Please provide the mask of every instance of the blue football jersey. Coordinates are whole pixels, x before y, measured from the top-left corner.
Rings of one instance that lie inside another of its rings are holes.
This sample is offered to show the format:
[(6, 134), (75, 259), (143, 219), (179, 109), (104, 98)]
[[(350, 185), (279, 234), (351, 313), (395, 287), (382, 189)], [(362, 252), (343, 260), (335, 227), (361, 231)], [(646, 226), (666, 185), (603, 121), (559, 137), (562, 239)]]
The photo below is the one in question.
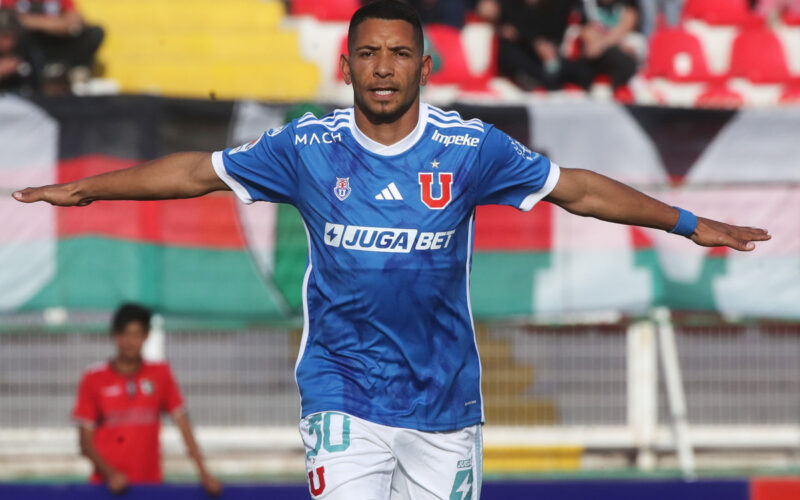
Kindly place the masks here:
[(506, 204), (528, 211), (554, 188), (559, 176), (558, 166), (491, 126), (476, 119), (464, 120), (457, 114), (421, 103), (418, 125), (408, 137), (388, 147), (366, 137), (355, 125), (353, 108), (338, 110), (319, 119), (310, 113), (245, 145), (212, 154), (215, 171), (244, 203), (262, 201), (289, 203), (298, 208), (306, 227), (309, 249), (303, 288), (304, 329), (295, 371), (302, 402), (302, 417), (321, 411), (339, 411), (385, 425), (429, 431), (453, 430), (482, 422), (481, 369), (470, 308), (469, 281), (476, 205)]

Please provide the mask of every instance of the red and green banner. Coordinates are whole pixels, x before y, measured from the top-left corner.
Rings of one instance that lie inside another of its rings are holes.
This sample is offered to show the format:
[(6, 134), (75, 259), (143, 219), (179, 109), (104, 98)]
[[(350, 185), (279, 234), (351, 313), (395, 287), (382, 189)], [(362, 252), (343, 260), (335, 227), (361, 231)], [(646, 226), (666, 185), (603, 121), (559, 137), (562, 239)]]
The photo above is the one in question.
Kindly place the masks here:
[[(543, 202), (528, 214), (500, 205), (478, 208), (472, 278), (472, 307), (479, 320), (613, 311), (639, 315), (655, 305), (744, 316), (800, 318), (800, 167), (797, 140), (779, 130), (800, 129), (800, 112), (773, 110), (752, 114), (617, 106), (609, 103), (570, 103), (512, 107), (455, 106), (463, 115), (491, 122), (566, 167), (587, 167), (626, 181), (667, 202), (719, 220), (768, 227), (775, 238), (749, 255), (698, 247), (682, 238), (659, 231), (615, 225), (576, 216)], [(305, 231), (295, 208), (262, 203), (243, 206), (228, 192), (195, 199), (158, 202), (98, 202), (83, 208), (57, 208), (44, 205), (22, 205), (4, 196), (0, 204), (0, 314), (61, 307), (73, 310), (109, 310), (125, 299), (142, 302), (165, 314), (199, 318), (230, 318), (258, 322), (294, 319), (301, 313), (300, 289), (308, 252)], [(26, 185), (63, 182), (132, 165), (140, 161), (181, 150), (215, 150), (248, 141), (297, 113), (300, 108), (252, 103), (189, 101), (136, 96), (44, 99), (35, 102), (0, 96), (0, 190), (7, 194)]]

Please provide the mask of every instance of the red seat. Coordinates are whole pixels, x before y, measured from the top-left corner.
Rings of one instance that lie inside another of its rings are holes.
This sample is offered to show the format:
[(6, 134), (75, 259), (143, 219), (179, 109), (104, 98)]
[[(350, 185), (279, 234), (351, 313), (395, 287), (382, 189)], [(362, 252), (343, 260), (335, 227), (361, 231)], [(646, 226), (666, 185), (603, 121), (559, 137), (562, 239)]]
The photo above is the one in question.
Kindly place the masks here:
[(728, 109), (735, 109), (741, 107), (744, 102), (742, 95), (730, 89), (724, 85), (712, 85), (697, 97), (695, 104), (696, 107), (705, 108)]
[(433, 46), (433, 50), (440, 56), (441, 66), (433, 74), (430, 79), (431, 83), (438, 84), (456, 84), (460, 83), (470, 76), (462, 43), (460, 30), (451, 26), (430, 24), (426, 28), (426, 33), (429, 41)]
[(353, 14), (361, 5), (359, 0), (291, 0), (291, 14), (296, 16), (303, 15), (310, 15), (322, 21), (348, 21)]
[(748, 5), (748, 0), (686, 0), (683, 11), (683, 17), (691, 19), (698, 19), (714, 25), (743, 25), (753, 18)]
[(471, 74), (467, 63), (459, 29), (446, 25), (428, 24), (425, 29), (427, 37), (433, 49), (440, 57), (441, 66), (433, 73), (429, 81), (433, 84), (456, 84), (466, 90), (481, 90), (486, 87), (488, 76), (477, 77)]
[(783, 22), (788, 25), (795, 26), (800, 26), (800, 13), (796, 12), (785, 12), (783, 15)]
[(700, 41), (693, 34), (681, 29), (664, 29), (655, 32), (651, 37), (648, 64), (645, 74), (649, 77), (663, 77), (678, 82), (696, 82), (709, 81), (713, 79), (708, 69)]
[(782, 104), (800, 105), (800, 84), (796, 84), (792, 86), (787, 86), (783, 91), (779, 101)]
[(759, 29), (748, 29), (739, 34), (734, 41), (731, 54), (730, 76), (745, 78), (755, 83), (779, 83), (791, 81), (791, 76), (788, 70), (783, 48), (777, 36), (771, 31), (765, 28)]
[(337, 56), (337, 63), (335, 66), (335, 76), (338, 81), (343, 81), (343, 75), (339, 68), (340, 55), (344, 54), (348, 56), (349, 52), (347, 43), (348, 41), (348, 37), (346, 33), (342, 39), (340, 45), (340, 50)]

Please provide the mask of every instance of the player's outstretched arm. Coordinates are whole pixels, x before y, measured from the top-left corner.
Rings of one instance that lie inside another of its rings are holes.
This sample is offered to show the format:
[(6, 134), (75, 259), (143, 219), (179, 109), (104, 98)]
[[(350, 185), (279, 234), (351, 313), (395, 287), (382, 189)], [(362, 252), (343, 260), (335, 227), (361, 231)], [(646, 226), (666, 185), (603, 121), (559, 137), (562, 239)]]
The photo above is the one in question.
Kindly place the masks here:
[(709, 219), (698, 217), (693, 232), (693, 215), (665, 204), (626, 185), (604, 176), (587, 170), (562, 168), (558, 184), (544, 200), (560, 206), (573, 214), (593, 217), (610, 222), (647, 227), (682, 233), (700, 246), (725, 246), (742, 251), (752, 251), (755, 247), (753, 242), (770, 240), (770, 236), (766, 230), (757, 228), (736, 226)]
[(192, 152), (185, 152), (170, 155), (128, 168), (81, 179), (74, 182), (37, 187), (30, 187), (13, 193), (13, 197), (18, 201), (28, 203), (42, 201), (59, 206), (85, 206), (96, 200), (152, 200), (197, 197), (213, 191), (230, 189), (214, 172), (210, 153)]

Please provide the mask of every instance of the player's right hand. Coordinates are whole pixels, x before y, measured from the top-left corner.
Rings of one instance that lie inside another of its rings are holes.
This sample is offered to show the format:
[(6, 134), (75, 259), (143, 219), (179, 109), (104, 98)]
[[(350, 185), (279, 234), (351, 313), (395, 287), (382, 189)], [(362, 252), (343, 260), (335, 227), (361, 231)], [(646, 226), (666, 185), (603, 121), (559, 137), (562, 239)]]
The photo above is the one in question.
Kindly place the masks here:
[(108, 488), (110, 492), (114, 494), (118, 494), (122, 493), (126, 490), (128, 486), (128, 482), (126, 476), (120, 472), (115, 471), (109, 475), (106, 483)]
[(58, 206), (84, 206), (94, 201), (89, 199), (80, 199), (73, 195), (69, 184), (55, 184), (38, 187), (30, 187), (17, 191), (12, 194), (13, 198), (24, 203), (31, 203), (39, 201), (43, 201)]

